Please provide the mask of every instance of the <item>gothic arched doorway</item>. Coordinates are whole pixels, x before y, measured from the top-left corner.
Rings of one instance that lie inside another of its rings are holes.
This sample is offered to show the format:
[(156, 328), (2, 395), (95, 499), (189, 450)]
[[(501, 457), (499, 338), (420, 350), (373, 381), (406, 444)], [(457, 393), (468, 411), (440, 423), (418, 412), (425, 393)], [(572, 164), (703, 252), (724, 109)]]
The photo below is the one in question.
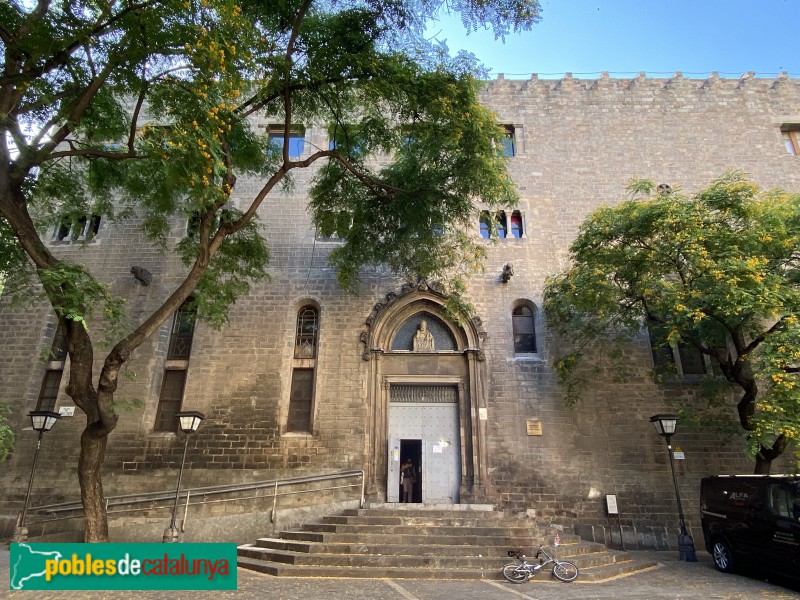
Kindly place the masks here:
[(480, 347), (483, 335), (478, 318), (459, 326), (449, 319), (444, 308), (445, 296), (424, 283), (414, 286), (405, 286), (401, 295), (388, 294), (386, 302), (377, 304), (367, 321), (368, 330), (363, 333), (364, 359), (370, 361), (368, 390), (369, 422), (369, 495), (375, 500), (398, 501), (400, 464), (410, 457), (416, 464), (418, 476), (414, 491), (415, 500), (425, 502), (477, 502), (485, 500), (486, 466), (485, 445), (486, 407), (483, 391), (483, 355)]

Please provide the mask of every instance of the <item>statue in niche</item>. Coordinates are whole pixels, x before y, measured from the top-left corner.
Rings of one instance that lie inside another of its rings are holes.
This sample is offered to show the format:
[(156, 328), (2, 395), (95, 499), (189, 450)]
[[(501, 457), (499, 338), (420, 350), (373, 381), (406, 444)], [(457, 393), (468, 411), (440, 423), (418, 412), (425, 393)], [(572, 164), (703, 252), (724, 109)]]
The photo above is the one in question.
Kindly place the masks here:
[(435, 350), (433, 336), (427, 328), (427, 323), (425, 320), (421, 320), (417, 331), (413, 339), (413, 352), (429, 352)]

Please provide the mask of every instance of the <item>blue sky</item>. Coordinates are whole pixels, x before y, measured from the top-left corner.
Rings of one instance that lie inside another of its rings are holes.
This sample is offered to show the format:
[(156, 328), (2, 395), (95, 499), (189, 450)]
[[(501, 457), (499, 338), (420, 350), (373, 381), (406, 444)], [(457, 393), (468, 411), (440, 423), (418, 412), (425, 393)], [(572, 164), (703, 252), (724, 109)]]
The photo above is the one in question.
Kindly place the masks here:
[(505, 73), (506, 77), (528, 78), (534, 72), (545, 78), (557, 78), (570, 71), (577, 77), (593, 77), (606, 70), (613, 77), (625, 77), (643, 71), (654, 77), (668, 76), (678, 70), (688, 77), (701, 77), (714, 70), (724, 77), (737, 77), (747, 71), (755, 71), (757, 76), (768, 77), (787, 70), (792, 77), (800, 77), (800, 0), (612, 0), (541, 0), (543, 10), (541, 22), (530, 31), (507, 37), (504, 45), (489, 32), (481, 31), (467, 35), (456, 16), (429, 27), (430, 34), (439, 32), (438, 39), (446, 39), (452, 53), (461, 48), (473, 52), (490, 70), (491, 74)]

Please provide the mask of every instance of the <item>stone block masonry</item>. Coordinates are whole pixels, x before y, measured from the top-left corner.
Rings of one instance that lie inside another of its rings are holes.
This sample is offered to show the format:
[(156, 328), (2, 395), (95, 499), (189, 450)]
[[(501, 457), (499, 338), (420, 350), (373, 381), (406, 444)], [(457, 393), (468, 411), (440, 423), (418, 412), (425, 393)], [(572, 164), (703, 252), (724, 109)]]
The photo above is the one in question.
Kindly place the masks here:
[[(800, 158), (786, 153), (780, 128), (800, 124), (800, 81), (788, 78), (690, 79), (677, 74), (670, 78), (524, 80), (487, 81), (480, 95), (500, 123), (513, 126), (518, 149), (508, 168), (518, 187), (524, 236), (487, 244), (486, 272), (471, 281), (469, 289), (480, 323), (475, 329), (449, 322), (458, 350), (445, 358), (392, 349), (390, 329), (421, 313), (440, 315), (435, 294), (419, 289), (403, 292), (403, 282), (377, 269), (366, 270), (359, 296), (340, 291), (324, 259), (337, 242), (316, 240), (307, 207), (307, 190), (313, 171), (297, 177), (293, 192), (279, 192), (265, 199), (260, 215), (271, 250), (270, 280), (233, 305), (228, 323), (218, 331), (201, 324), (196, 328), (182, 408), (203, 411), (207, 418), (189, 443), (185, 486), (243, 482), (354, 469), (367, 471), (373, 500), (386, 501), (391, 432), (386, 429), (391, 384), (459, 385), (461, 501), (488, 501), (507, 511), (588, 531), (587, 536), (609, 535), (604, 495), (617, 494), (624, 539), (651, 540), (657, 548), (678, 529), (665, 446), (648, 421), (652, 414), (701, 402), (696, 385), (676, 383), (660, 388), (651, 381), (652, 356), (643, 338), (628, 353), (632, 377), (617, 383), (608, 372), (598, 374), (583, 402), (567, 409), (550, 362), (557, 344), (540, 310), (546, 278), (568, 266), (568, 249), (582, 220), (596, 207), (621, 201), (630, 178), (644, 177), (692, 192), (729, 169), (742, 169), (763, 187), (800, 191)], [(106, 451), (106, 495), (170, 489), (182, 455), (182, 437), (154, 430), (170, 332), (171, 322), (135, 352), (128, 369), (137, 376), (121, 384), (117, 399), (127, 404)], [(27, 412), (35, 407), (45, 369), (38, 356), (51, 344), (54, 317), (45, 306), (14, 308), (0, 298), (0, 330), (4, 344), (0, 359), (0, 383), (18, 438), (16, 451), (0, 473), (0, 510), (10, 518), (21, 508), (35, 436), (27, 427)], [(132, 221), (103, 225), (95, 241), (84, 248), (68, 244), (54, 245), (52, 251), (88, 265), (125, 298), (132, 323), (149, 313), (177, 284), (184, 271), (180, 263), (148, 246)], [(688, 521), (698, 538), (697, 508), (700, 477), (715, 473), (752, 471), (741, 439), (721, 438), (706, 430), (685, 427), (674, 440), (686, 452), (677, 476)], [(44, 438), (33, 503), (77, 499), (76, 463), (83, 415), (78, 410)], [(287, 431), (298, 310), (309, 303), (320, 309), (310, 432)], [(515, 355), (511, 311), (522, 301), (536, 309), (536, 353)], [(241, 177), (233, 201), (242, 206), (261, 182)], [(153, 284), (143, 288), (129, 272), (135, 264), (153, 273)], [(325, 138), (324, 124), (306, 124), (307, 135)], [(506, 284), (499, 277), (506, 263), (513, 263), (514, 275)], [(174, 221), (173, 241), (184, 235), (186, 223)], [(61, 385), (57, 407), (72, 406)], [(542, 435), (529, 435), (528, 420), (539, 423)], [(479, 237), (478, 204), (471, 234)]]

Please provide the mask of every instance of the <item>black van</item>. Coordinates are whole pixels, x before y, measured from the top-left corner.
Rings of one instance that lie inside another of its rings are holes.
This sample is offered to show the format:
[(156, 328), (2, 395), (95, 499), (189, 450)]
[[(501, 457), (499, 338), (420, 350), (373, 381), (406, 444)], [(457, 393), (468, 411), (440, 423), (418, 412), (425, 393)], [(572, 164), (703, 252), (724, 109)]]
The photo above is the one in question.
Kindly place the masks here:
[(717, 569), (726, 572), (733, 572), (737, 566), (745, 564), (791, 578), (800, 578), (800, 475), (728, 475), (702, 478), (700, 496), (701, 518), (706, 548), (712, 555)]

